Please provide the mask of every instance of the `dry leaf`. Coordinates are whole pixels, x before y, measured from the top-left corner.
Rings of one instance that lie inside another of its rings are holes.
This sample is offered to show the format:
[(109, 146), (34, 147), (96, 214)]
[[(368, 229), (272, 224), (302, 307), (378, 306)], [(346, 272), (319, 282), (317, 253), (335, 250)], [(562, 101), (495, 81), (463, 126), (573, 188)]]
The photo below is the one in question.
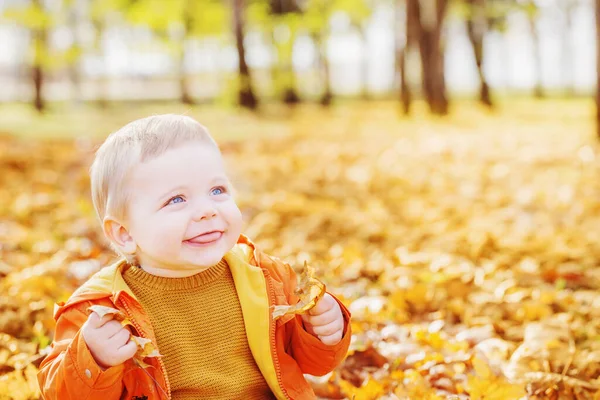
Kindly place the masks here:
[(141, 359), (147, 357), (159, 357), (161, 356), (158, 351), (154, 346), (151, 340), (144, 338), (132, 335), (131, 338), (138, 346), (139, 348), (135, 356)]
[[(131, 335), (131, 340), (135, 342), (138, 347), (138, 350), (135, 355), (134, 358), (141, 367), (145, 368), (149, 366), (142, 360), (147, 357), (159, 357), (161, 356), (151, 340), (139, 336)], [(114, 319), (120, 322), (122, 326), (132, 325), (131, 321), (122, 313), (118, 310), (114, 308), (99, 305), (89, 306), (88, 309), (99, 314), (101, 318), (107, 315), (114, 315)]]
[(88, 308), (88, 310), (92, 311), (97, 313), (101, 319), (106, 315), (114, 315), (114, 319), (118, 321), (122, 321), (126, 318), (124, 314), (120, 311), (114, 308), (98, 305), (93, 305)]
[(523, 386), (509, 383), (500, 377), (496, 376), (485, 362), (479, 358), (475, 357), (472, 361), (475, 372), (475, 376), (468, 377), (468, 389), (472, 400), (508, 400), (512, 399), (516, 400), (524, 397), (526, 394)]
[(299, 302), (294, 305), (277, 305), (273, 307), (273, 319), (276, 320), (284, 315), (297, 314), (302, 314), (307, 312), (316, 305), (325, 293), (326, 289), (325, 285), (321, 281), (314, 277), (315, 269), (307, 265), (306, 261), (305, 261), (303, 270), (299, 278), (295, 293), (299, 298)]

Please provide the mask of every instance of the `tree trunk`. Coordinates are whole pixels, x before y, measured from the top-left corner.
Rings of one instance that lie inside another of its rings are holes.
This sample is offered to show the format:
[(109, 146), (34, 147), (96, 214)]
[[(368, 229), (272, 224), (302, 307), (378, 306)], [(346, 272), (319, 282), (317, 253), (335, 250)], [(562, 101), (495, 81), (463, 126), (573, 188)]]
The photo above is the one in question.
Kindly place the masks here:
[(536, 80), (534, 88), (534, 96), (539, 99), (545, 97), (542, 81), (542, 64), (541, 55), (540, 40), (536, 25), (536, 16), (532, 14), (529, 14), (528, 17), (529, 26), (532, 38), (533, 44), (533, 49), (535, 72), (535, 78)]
[[(412, 98), (410, 87), (407, 80), (406, 65), (407, 55), (410, 48), (412, 35), (411, 34), (413, 23), (408, 17), (408, 1), (401, 0), (397, 0), (396, 7), (396, 21), (403, 21), (403, 24), (397, 24), (395, 29), (396, 33), (396, 60), (397, 76), (399, 76), (400, 82), (400, 99), (402, 106), (403, 113), (406, 115), (410, 114)], [(404, 27), (404, 35), (402, 35), (400, 27)]]
[(72, 101), (75, 103), (80, 103), (82, 99), (81, 84), (81, 76), (78, 63), (80, 55), (79, 56), (80, 47), (77, 39), (78, 35), (77, 30), (79, 21), (78, 8), (73, 5), (69, 14), (69, 21), (70, 29), (74, 39), (72, 49), (77, 52), (75, 58), (71, 60), (68, 69), (68, 75), (71, 82), (72, 94)]
[(596, 100), (596, 104), (597, 110), (596, 117), (597, 135), (600, 139), (600, 0), (595, 0), (595, 9), (596, 31), (596, 61), (597, 77)]
[(484, 37), (487, 30), (487, 25), (484, 6), (484, 0), (467, 0), (468, 3), (472, 11), (471, 17), (467, 19), (467, 29), (469, 38), (472, 45), (477, 69), (480, 82), (480, 99), (481, 103), (488, 107), (492, 108), (493, 104), (491, 99), (489, 86), (483, 70), (484, 48)]
[(368, 41), (364, 29), (357, 23), (356, 28), (358, 31), (361, 38), (362, 44), (362, 57), (361, 64), (362, 86), (362, 98), (367, 101), (370, 97), (368, 84), (369, 78), (369, 64)]
[(285, 61), (283, 75), (286, 89), (284, 90), (283, 99), (284, 104), (293, 105), (300, 103), (301, 100), (297, 92), (296, 77), (293, 65), (293, 44), (295, 41), (295, 33), (292, 33), (290, 39), (292, 48), (289, 55)]
[(446, 12), (448, 0), (424, 0), (425, 6), (424, 8), (419, 0), (407, 0), (409, 4), (410, 17), (413, 21), (415, 31), (418, 32), (417, 38), (421, 57), (422, 79), (423, 92), (432, 113), (438, 115), (447, 115), (449, 106), (446, 93), (444, 73), (444, 59), (440, 41), (441, 37), (441, 31)]
[(320, 104), (324, 106), (328, 106), (331, 104), (333, 97), (330, 81), (330, 68), (326, 50), (324, 47), (324, 42), (322, 34), (313, 34), (313, 40), (317, 48), (317, 67), (322, 78), (324, 91), (320, 99)]
[(75, 103), (81, 103), (82, 99), (81, 86), (81, 76), (79, 71), (79, 67), (77, 61), (73, 61), (73, 65), (70, 65), (68, 71), (69, 78), (71, 82), (72, 94), (72, 101)]
[(244, 18), (243, 14), (245, 9), (244, 0), (234, 0), (233, 12), (234, 18), (234, 25), (238, 58), (240, 84), (238, 98), (239, 105), (251, 109), (256, 109), (258, 105), (258, 101), (253, 90), (251, 76), (245, 57), (244, 38)]
[(405, 46), (400, 52), (399, 61), (400, 77), (401, 81), (400, 86), (400, 97), (402, 105), (403, 112), (405, 115), (409, 115), (411, 110), (412, 100), (412, 96), (410, 88), (407, 81), (406, 66), (407, 49)]
[(43, 89), (44, 77), (43, 68), (39, 65), (34, 65), (32, 71), (32, 75), (34, 86), (35, 91), (34, 100), (33, 104), (37, 111), (41, 113), (45, 110), (45, 103), (42, 90)]
[[(44, 62), (47, 55), (47, 31), (45, 26), (40, 26), (32, 30), (33, 46), (34, 46), (32, 68), (31, 72), (34, 89), (34, 95), (33, 104), (37, 111), (41, 113), (45, 108), (45, 102), (43, 94), (44, 77)], [(33, 6), (41, 10), (43, 7), (41, 0), (32, 0)]]
[(283, 100), (285, 104), (292, 105), (300, 103), (301, 100), (295, 88), (295, 77), (291, 76), (294, 72), (290, 72), (290, 78), (291, 82), (289, 86), (285, 89), (283, 97)]
[(187, 73), (185, 70), (185, 65), (186, 45), (189, 33), (192, 29), (192, 22), (190, 5), (190, 0), (185, 0), (183, 9), (184, 13), (183, 18), (183, 32), (180, 44), (179, 53), (179, 76), (180, 98), (182, 103), (190, 105), (194, 104), (194, 101), (189, 92), (189, 85)]
[(565, 15), (565, 31), (563, 35), (562, 55), (563, 63), (563, 76), (565, 92), (568, 96), (573, 96), (575, 93), (573, 78), (573, 64), (571, 47), (572, 39), (571, 41), (572, 23), (573, 22), (572, 15), (576, 3), (569, 0), (564, 11)]
[(189, 87), (187, 74), (185, 70), (184, 62), (185, 58), (185, 43), (183, 43), (179, 53), (179, 79), (180, 97), (180, 101), (184, 104), (192, 105), (195, 103), (189, 92)]
[(107, 108), (108, 104), (108, 92), (107, 88), (108, 78), (105, 55), (102, 49), (102, 42), (104, 31), (105, 26), (105, 22), (103, 17), (97, 17), (92, 20), (96, 35), (95, 50), (101, 55), (103, 62), (103, 70), (100, 76), (97, 81), (97, 92), (96, 99), (97, 105), (101, 108)]
[[(278, 71), (274, 74), (275, 78), (275, 84), (277, 90), (280, 84), (284, 87), (282, 100), (285, 104), (292, 105), (300, 102), (301, 100), (297, 92), (296, 78), (293, 66), (293, 47), (297, 33), (288, 26), (291, 31), (289, 40), (291, 44), (290, 54), (283, 54), (281, 43), (276, 39), (274, 30), (272, 34), (278, 58)], [(282, 21), (279, 17), (291, 14), (302, 14), (302, 8), (300, 5), (300, 0), (269, 0), (270, 14), (277, 20)]]

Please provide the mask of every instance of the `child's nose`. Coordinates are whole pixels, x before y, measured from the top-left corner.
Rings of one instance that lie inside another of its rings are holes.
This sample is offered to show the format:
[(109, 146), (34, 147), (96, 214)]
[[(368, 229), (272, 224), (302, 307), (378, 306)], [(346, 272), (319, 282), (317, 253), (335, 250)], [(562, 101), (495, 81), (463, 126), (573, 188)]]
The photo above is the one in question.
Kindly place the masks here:
[(209, 219), (214, 217), (218, 214), (217, 213), (216, 209), (211, 202), (204, 202), (200, 204), (199, 204), (196, 209), (193, 217), (195, 221), (196, 220)]

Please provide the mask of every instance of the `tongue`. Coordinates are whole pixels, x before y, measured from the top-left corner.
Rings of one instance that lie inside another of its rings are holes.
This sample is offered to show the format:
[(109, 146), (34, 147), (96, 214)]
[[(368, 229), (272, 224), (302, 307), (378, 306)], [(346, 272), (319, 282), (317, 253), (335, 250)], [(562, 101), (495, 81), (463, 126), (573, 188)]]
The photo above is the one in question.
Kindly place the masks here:
[(213, 232), (200, 235), (189, 240), (189, 242), (202, 244), (212, 242), (216, 240), (220, 237), (222, 233), (217, 231), (218, 232)]

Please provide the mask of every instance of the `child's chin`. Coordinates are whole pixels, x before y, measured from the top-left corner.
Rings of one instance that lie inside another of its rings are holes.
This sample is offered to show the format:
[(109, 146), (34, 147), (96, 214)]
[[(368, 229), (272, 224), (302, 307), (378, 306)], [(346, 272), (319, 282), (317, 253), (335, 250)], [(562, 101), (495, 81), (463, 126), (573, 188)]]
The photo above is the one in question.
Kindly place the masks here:
[(195, 265), (203, 267), (209, 267), (213, 266), (217, 264), (222, 260), (223, 256), (219, 257), (220, 256), (216, 255), (213, 257), (204, 257), (201, 259), (196, 259), (190, 260), (193, 265)]

